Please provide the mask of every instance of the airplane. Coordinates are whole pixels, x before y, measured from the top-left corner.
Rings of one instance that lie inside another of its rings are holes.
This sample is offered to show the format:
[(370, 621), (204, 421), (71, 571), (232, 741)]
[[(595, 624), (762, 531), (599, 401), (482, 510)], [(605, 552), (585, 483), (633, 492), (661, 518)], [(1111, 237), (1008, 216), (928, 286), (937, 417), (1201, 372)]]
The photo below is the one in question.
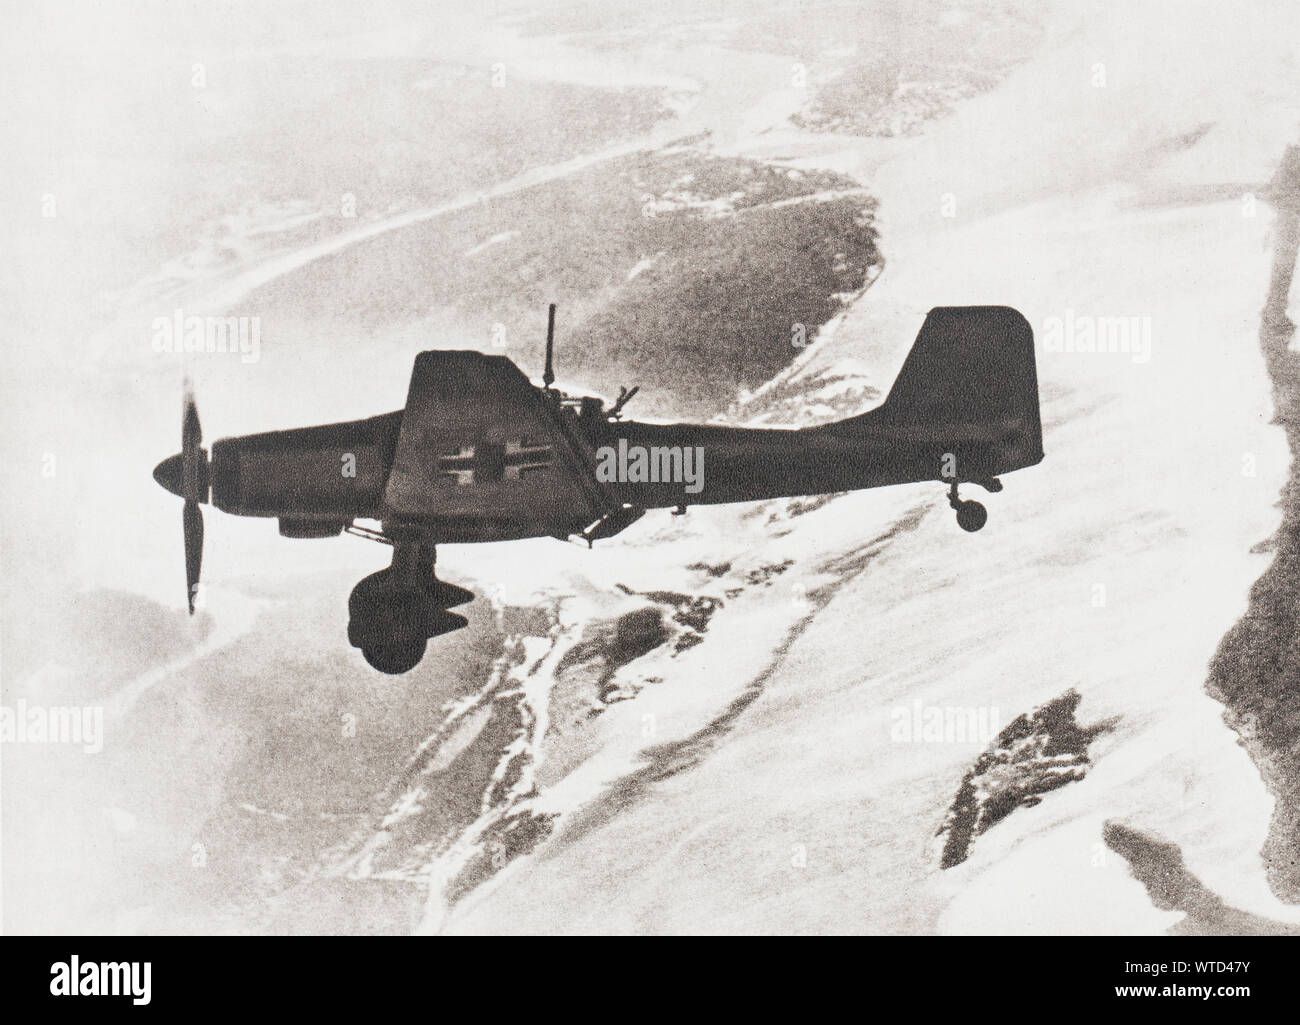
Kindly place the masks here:
[[(160, 462), (152, 475), (161, 486), (184, 500), (183, 527), (189, 609), (193, 616), (200, 577), (204, 523), (200, 506), (208, 503), (231, 515), (277, 518), (282, 537), (326, 539), (346, 532), (392, 546), (392, 565), (359, 581), (349, 597), (348, 639), (373, 669), (390, 674), (406, 673), (421, 662), (429, 639), (464, 628), (468, 620), (449, 610), (473, 600), (473, 592), (436, 578), (436, 546), (542, 537), (592, 542), (617, 535), (654, 508), (684, 513), (689, 506), (807, 496), (926, 481), (945, 483), (959, 527), (978, 532), (988, 519), (984, 505), (958, 495), (962, 483), (1001, 492), (1000, 475), (1037, 464), (1044, 458), (1032, 329), (1020, 312), (1004, 306), (939, 307), (930, 311), (884, 402), (862, 414), (812, 428), (758, 428), (623, 420), (622, 408), (638, 389), (625, 390), (608, 410), (600, 397), (571, 397), (553, 388), (554, 304), (549, 308), (544, 375), (539, 388), (508, 357), (461, 350), (429, 350), (416, 355), (404, 409), (365, 419), (220, 439), (205, 451), (194, 393), (187, 387), (183, 405), (181, 451)], [(356, 522), (379, 521), (379, 530)]]

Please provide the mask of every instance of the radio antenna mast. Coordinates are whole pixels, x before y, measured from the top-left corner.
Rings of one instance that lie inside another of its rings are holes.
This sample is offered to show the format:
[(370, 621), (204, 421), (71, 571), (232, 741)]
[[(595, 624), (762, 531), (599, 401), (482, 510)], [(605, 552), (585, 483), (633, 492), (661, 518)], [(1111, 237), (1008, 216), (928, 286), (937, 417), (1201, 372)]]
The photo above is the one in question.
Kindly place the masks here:
[(555, 379), (553, 367), (553, 349), (556, 307), (556, 303), (549, 304), (544, 375), (542, 379), (546, 390), (549, 390)]

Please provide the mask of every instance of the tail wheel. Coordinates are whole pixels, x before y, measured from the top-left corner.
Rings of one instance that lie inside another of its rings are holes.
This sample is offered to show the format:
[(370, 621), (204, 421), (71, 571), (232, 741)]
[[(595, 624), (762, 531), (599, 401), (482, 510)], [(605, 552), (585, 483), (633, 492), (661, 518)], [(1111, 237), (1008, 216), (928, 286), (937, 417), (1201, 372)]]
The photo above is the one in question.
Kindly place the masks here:
[(987, 523), (988, 515), (986, 508), (979, 502), (972, 500), (963, 500), (958, 503), (956, 509), (956, 517), (958, 525), (964, 530), (970, 532), (977, 532)]

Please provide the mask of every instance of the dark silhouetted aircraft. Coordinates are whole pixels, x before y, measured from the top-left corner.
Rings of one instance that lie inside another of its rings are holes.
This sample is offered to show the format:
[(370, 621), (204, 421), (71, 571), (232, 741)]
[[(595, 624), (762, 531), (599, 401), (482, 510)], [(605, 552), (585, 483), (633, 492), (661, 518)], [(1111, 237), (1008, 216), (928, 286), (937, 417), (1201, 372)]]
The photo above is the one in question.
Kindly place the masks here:
[[(200, 505), (209, 502), (229, 514), (277, 518), (283, 537), (324, 538), (348, 532), (393, 546), (392, 566), (363, 579), (350, 594), (348, 637), (372, 667), (387, 673), (405, 673), (422, 659), (428, 639), (466, 626), (466, 618), (449, 610), (473, 599), (473, 594), (434, 575), (435, 545), (544, 537), (592, 541), (614, 536), (652, 509), (803, 496), (926, 481), (946, 483), (959, 526), (977, 532), (988, 518), (984, 506), (957, 494), (962, 483), (1000, 492), (1000, 475), (1041, 462), (1043, 455), (1032, 330), (1020, 313), (1007, 307), (956, 307), (931, 310), (885, 402), (864, 414), (801, 430), (635, 422), (620, 418), (628, 391), (608, 410), (598, 397), (571, 398), (553, 389), (554, 305), (550, 310), (543, 386), (537, 388), (508, 358), (471, 351), (425, 351), (416, 357), (404, 409), (362, 420), (221, 439), (205, 452), (194, 397), (186, 390), (181, 450), (153, 470), (157, 483), (182, 498), (186, 570), (191, 615), (199, 581), (204, 527)], [(379, 521), (379, 530), (355, 521)]]

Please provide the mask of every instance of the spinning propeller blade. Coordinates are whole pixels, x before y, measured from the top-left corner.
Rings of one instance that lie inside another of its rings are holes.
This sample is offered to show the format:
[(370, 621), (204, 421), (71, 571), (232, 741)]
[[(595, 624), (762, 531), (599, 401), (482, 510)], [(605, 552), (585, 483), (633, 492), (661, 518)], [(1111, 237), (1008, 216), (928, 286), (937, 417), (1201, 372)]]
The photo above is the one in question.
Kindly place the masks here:
[(202, 447), (202, 431), (192, 387), (187, 379), (183, 402), (181, 452), (162, 461), (154, 470), (154, 478), (162, 487), (184, 499), (183, 522), (187, 587), (187, 602), (190, 614), (194, 613), (201, 567), (204, 526), (200, 505), (209, 500), (209, 469), (208, 454)]
[(201, 568), (204, 531), (203, 518), (199, 503), (208, 501), (208, 461), (206, 451), (201, 447), (202, 431), (192, 385), (187, 380), (184, 397), (182, 432), (182, 495), (185, 501), (183, 519), (188, 604), (190, 615), (194, 613)]
[(183, 519), (188, 605), (190, 615), (194, 615), (197, 590), (200, 577), (204, 531), (204, 523), (202, 513), (197, 502), (186, 501), (183, 510)]

